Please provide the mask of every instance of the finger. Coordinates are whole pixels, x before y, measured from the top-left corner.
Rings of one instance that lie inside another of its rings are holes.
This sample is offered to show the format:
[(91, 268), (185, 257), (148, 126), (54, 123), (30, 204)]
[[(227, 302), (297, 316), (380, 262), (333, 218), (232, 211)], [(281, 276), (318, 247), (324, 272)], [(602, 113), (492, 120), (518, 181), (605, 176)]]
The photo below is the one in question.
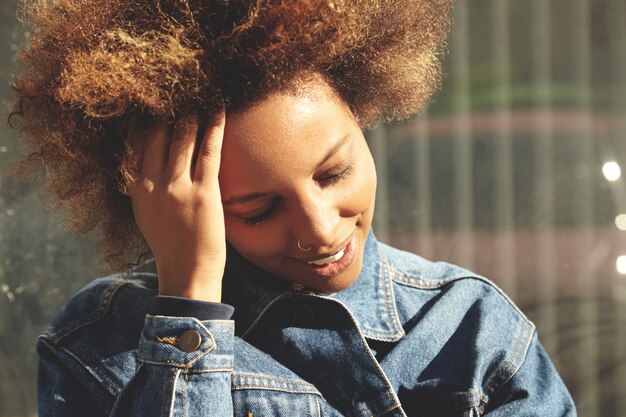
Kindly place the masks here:
[(170, 139), (170, 126), (165, 120), (159, 119), (153, 122), (148, 129), (145, 135), (144, 144), (144, 150), (142, 158), (142, 165), (141, 174), (144, 178), (155, 180), (160, 177), (167, 167), (168, 155), (168, 151)]
[(180, 178), (182, 175), (187, 174), (187, 178), (192, 179), (191, 168), (196, 138), (199, 126), (199, 122), (197, 117), (181, 117), (175, 124), (170, 142), (168, 164), (166, 175), (170, 181)]
[(208, 182), (217, 179), (219, 169), (224, 132), (225, 122), (225, 110), (222, 110), (212, 124), (207, 125), (198, 153), (194, 176), (194, 181), (201, 182)]

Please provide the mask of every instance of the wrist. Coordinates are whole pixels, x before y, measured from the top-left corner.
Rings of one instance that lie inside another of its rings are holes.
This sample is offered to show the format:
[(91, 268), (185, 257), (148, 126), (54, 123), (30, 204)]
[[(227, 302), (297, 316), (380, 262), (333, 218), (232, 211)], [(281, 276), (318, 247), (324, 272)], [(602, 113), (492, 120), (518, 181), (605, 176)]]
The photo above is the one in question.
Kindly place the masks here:
[(221, 302), (221, 298), (223, 269), (221, 271), (209, 270), (198, 270), (190, 272), (170, 272), (161, 268), (160, 270), (157, 264), (157, 273), (159, 285), (159, 295), (166, 295), (187, 298), (197, 300), (216, 302)]

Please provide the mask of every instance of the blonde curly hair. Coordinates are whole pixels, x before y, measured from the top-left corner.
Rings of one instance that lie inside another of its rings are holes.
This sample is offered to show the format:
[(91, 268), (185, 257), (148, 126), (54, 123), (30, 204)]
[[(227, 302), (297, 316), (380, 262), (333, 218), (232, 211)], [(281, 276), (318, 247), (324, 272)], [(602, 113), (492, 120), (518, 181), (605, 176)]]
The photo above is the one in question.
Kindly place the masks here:
[(13, 84), (18, 96), (15, 111), (8, 119), (34, 152), (21, 162), (30, 171), (44, 172), (43, 183), (53, 204), (68, 211), (70, 228), (79, 232), (97, 231), (102, 244), (104, 259), (117, 270), (129, 265), (148, 249), (134, 221), (130, 200), (122, 191), (125, 184), (134, 178), (138, 163), (126, 141), (128, 128), (149, 116), (173, 119), (189, 112), (211, 120), (223, 106), (236, 111), (261, 100), (272, 92), (288, 88), (304, 74), (317, 73), (344, 99), (365, 125), (379, 120), (400, 121), (420, 111), (441, 82), (440, 57), (449, 28), (451, 0), (49, 0), (21, 0), (21, 17), (31, 33), (21, 55), (21, 68)]

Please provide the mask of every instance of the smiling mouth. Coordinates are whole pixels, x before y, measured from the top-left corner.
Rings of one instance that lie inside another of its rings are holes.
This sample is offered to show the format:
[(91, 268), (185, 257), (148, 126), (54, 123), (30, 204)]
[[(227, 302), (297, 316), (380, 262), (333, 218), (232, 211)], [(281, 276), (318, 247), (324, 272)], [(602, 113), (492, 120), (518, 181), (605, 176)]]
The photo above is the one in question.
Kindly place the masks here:
[(312, 265), (316, 265), (320, 266), (332, 263), (342, 258), (345, 252), (346, 248), (344, 246), (344, 248), (335, 254), (324, 258), (312, 261), (308, 261), (307, 264)]
[(357, 254), (358, 244), (355, 234), (353, 233), (345, 244), (342, 249), (332, 255), (319, 255), (324, 257), (318, 259), (306, 260), (301, 260), (297, 261), (297, 265), (305, 271), (308, 275), (316, 278), (329, 279), (334, 278), (348, 269), (355, 259)]

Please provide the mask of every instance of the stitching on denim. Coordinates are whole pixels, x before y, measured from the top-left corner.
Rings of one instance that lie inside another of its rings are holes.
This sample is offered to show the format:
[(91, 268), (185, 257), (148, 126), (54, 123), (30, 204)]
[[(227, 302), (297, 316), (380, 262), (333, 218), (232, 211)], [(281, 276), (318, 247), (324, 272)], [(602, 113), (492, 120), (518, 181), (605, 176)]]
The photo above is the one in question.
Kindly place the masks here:
[(322, 395), (318, 392), (308, 391), (304, 390), (300, 390), (284, 388), (271, 386), (257, 386), (253, 385), (245, 386), (238, 386), (234, 385), (230, 388), (235, 391), (243, 391), (249, 389), (254, 389), (284, 392), (298, 394), (307, 394)]
[(157, 341), (161, 342), (162, 343), (169, 344), (174, 346), (178, 346), (179, 344), (179, 338), (177, 337), (160, 337), (157, 335), (155, 335)]
[(309, 397), (307, 397), (307, 416), (309, 417), (313, 416), (311, 414), (311, 398)]
[[(393, 278), (395, 270), (384, 254), (380, 249), (379, 252), (382, 262), (386, 266), (387, 272), (387, 280), (385, 280), (386, 288), (389, 293), (391, 301), (390, 305), (393, 312), (394, 319), (390, 318), (395, 334), (393, 339), (385, 339), (387, 340), (394, 341), (398, 340), (397, 337), (401, 338), (405, 336), (405, 333), (400, 320), (397, 308), (394, 291), (393, 290)], [(387, 308), (389, 308), (389, 303), (386, 298), (386, 303), (388, 304)]]
[(470, 279), (480, 281), (495, 289), (509, 304), (523, 319), (528, 320), (526, 316), (504, 291), (493, 282), (487, 278), (474, 273), (470, 271), (466, 271), (440, 280), (428, 280), (424, 278), (407, 274), (403, 272), (398, 272), (393, 280), (399, 284), (422, 290), (430, 290), (439, 289), (450, 283), (464, 279)]
[(62, 327), (56, 331), (51, 331), (48, 329), (41, 334), (56, 342), (58, 342), (75, 331), (85, 326), (98, 321), (105, 315), (108, 310), (117, 290), (126, 285), (130, 284), (132, 281), (123, 281), (109, 286), (104, 289), (100, 297), (100, 302), (96, 310), (86, 317), (82, 316), (67, 323)]
[(387, 285), (385, 278), (388, 277), (388, 271), (386, 262), (384, 262), (384, 258), (381, 258), (379, 275), (382, 281), (383, 287), (383, 292), (385, 307), (385, 312), (387, 316), (389, 323), (394, 331), (396, 331), (395, 325), (392, 321), (391, 317), (389, 313), (389, 303), (387, 295)]
[[(183, 364), (182, 367), (190, 367), (196, 362), (214, 350), (217, 346), (215, 339), (212, 334), (210, 330), (199, 320), (191, 316), (191, 320), (201, 328), (194, 328), (201, 332), (206, 336), (206, 340), (209, 345), (203, 350), (199, 351), (199, 353), (193, 355), (189, 362)], [(149, 315), (149, 314), (145, 317), (161, 318), (165, 318), (169, 321), (183, 321), (184, 324), (190, 319), (187, 317), (175, 317), (155, 315)], [(230, 320), (226, 320), (225, 323), (231, 325), (229, 326), (234, 326), (234, 322)], [(138, 360), (145, 360), (142, 358), (138, 357)], [(203, 339), (202, 344), (206, 343)]]
[(348, 415), (350, 415), (356, 412), (364, 411), (368, 411), (369, 410), (373, 407), (386, 402), (390, 399), (394, 399), (392, 395), (388, 393), (387, 394), (380, 398), (374, 401), (365, 403), (362, 405), (352, 410)]
[[(512, 355), (494, 375), (488, 381), (486, 391), (488, 395), (493, 395), (498, 389), (498, 384), (503, 385), (519, 370), (524, 360), (534, 333), (534, 324), (527, 320), (522, 322), (521, 326)], [(525, 341), (521, 347), (523, 339)]]
[(394, 342), (399, 340), (397, 336), (389, 336), (388, 332), (381, 331), (369, 328), (364, 326), (362, 329), (364, 332), (366, 338), (371, 339), (377, 340), (381, 341)]
[[(338, 300), (331, 300), (337, 303), (342, 306), (348, 315), (352, 322), (356, 330), (365, 351), (374, 365), (379, 375), (383, 381), (388, 391), (398, 404), (399, 400), (388, 378), (379, 363), (374, 356), (356, 320), (350, 311), (343, 303)], [(316, 298), (327, 299), (327, 298), (312, 294), (311, 297)]]
[(299, 385), (308, 387), (316, 389), (316, 387), (312, 384), (304, 382), (287, 380), (270, 376), (256, 374), (240, 373), (236, 373), (238, 374), (233, 374), (232, 379), (241, 379), (245, 378), (267, 380), (274, 382), (285, 383), (292, 385)]
[[(381, 269), (385, 272), (381, 271), (383, 279), (384, 291), (383, 291), (385, 303), (386, 313), (391, 326), (393, 330), (395, 336), (400, 336), (401, 338), (404, 334), (404, 331), (398, 328), (399, 319), (395, 310), (395, 299), (393, 295), (391, 272), (391, 267), (382, 253), (380, 253), (381, 261)], [(394, 318), (398, 319), (398, 322), (394, 321), (389, 311), (390, 307), (394, 312)]]
[(405, 337), (405, 332), (402, 326), (400, 318), (397, 310), (397, 306), (395, 298), (395, 294), (393, 288), (393, 272), (395, 271), (391, 264), (388, 262), (386, 257), (380, 253), (388, 267), (389, 273), (388, 285), (389, 287), (392, 308), (396, 324), (399, 325), (398, 332), (401, 337)]
[[(171, 359), (159, 361), (155, 360), (146, 359), (138, 356), (136, 361), (148, 364), (161, 365), (171, 365), (185, 369), (189, 369), (192, 368), (194, 363), (204, 356), (210, 352), (205, 352), (196, 358), (195, 358), (188, 362), (179, 362)], [(197, 369), (203, 369), (202, 367)], [(213, 369), (211, 368), (205, 368), (208, 369)]]
[[(375, 401), (369, 402), (362, 405), (354, 409), (347, 414), (347, 417), (358, 416), (356, 415), (361, 415), (363, 411), (371, 411), (371, 407), (372, 408), (380, 404), (384, 404), (386, 402), (390, 399), (395, 400), (394, 396), (389, 393)], [(396, 403), (393, 408), (394, 408), (400, 404)]]
[(193, 368), (193, 363), (183, 363), (172, 360), (155, 361), (141, 358), (138, 358), (137, 361), (142, 363), (154, 365), (165, 366), (173, 366), (177, 368), (183, 369), (192, 370), (196, 372), (200, 372), (204, 371), (207, 372), (211, 372), (232, 371), (232, 368)]
[[(242, 334), (241, 337), (245, 338), (249, 332), (251, 332), (258, 323), (262, 318), (266, 311), (273, 305), (281, 299), (286, 298), (291, 295), (287, 293), (282, 293), (278, 295), (272, 294), (270, 296), (274, 296), (261, 310), (256, 316), (254, 320)], [(261, 305), (261, 299), (256, 303)], [(269, 296), (265, 298), (271, 298)]]
[(186, 368), (186, 372), (190, 374), (202, 373), (211, 372), (232, 372), (233, 368), (229, 367), (230, 368)]
[(453, 410), (467, 410), (473, 407), (480, 407), (483, 403), (487, 403), (488, 399), (479, 389), (471, 389), (466, 392), (457, 394), (445, 400), (445, 405), (442, 400), (437, 401), (437, 405), (438, 409)]
[(401, 408), (401, 404), (397, 403), (382, 411), (377, 414), (372, 414), (371, 417), (376, 417), (381, 416), (392, 410), (393, 410), (397, 408)]
[(316, 410), (316, 417), (321, 417), (320, 403), (319, 398), (315, 398)]
[[(117, 396), (121, 390), (122, 386), (110, 386), (108, 382), (114, 382), (105, 380), (101, 375), (95, 372), (93, 368), (84, 363), (81, 359), (72, 352), (68, 350), (61, 346), (54, 344), (55, 345), (49, 344), (48, 348), (52, 350), (52, 345), (62, 351), (75, 360), (95, 378), (100, 384), (104, 386), (106, 390), (114, 396)], [(40, 338), (44, 339), (48, 342), (49, 341), (40, 335)], [(50, 340), (49, 343), (53, 343)]]
[[(393, 294), (391, 275), (388, 266), (390, 265), (384, 261), (383, 254), (379, 252), (381, 256), (379, 274), (383, 287), (383, 292), (385, 311), (389, 324), (391, 327), (391, 336), (389, 331), (385, 330), (374, 329), (364, 326), (362, 328), (366, 338), (384, 341), (397, 341), (405, 335), (403, 328), (398, 328), (398, 324), (400, 321), (396, 309), (395, 302), (395, 298)], [(398, 321), (394, 321), (389, 311), (390, 309), (394, 311), (394, 316)], [(390, 304), (389, 298), (391, 298), (391, 302)]]
[[(524, 361), (533, 336), (535, 327), (533, 323), (528, 320), (524, 322), (524, 334), (528, 335), (524, 337), (525, 341), (524, 346), (516, 345), (516, 354), (511, 360), (510, 365), (512, 365), (512, 376), (518, 371)], [(513, 361), (514, 357), (517, 360)], [(522, 337), (519, 341), (521, 342)]]
[[(182, 417), (186, 417), (186, 409), (185, 390), (185, 381), (181, 379), (181, 392), (182, 412)], [(182, 378), (182, 373), (181, 376)]]
[(420, 289), (437, 289), (457, 280), (465, 278), (483, 278), (473, 275), (470, 271), (461, 273), (437, 280), (429, 280), (420, 276), (411, 275), (404, 272), (398, 272), (395, 276), (394, 281), (400, 284)]
[(172, 388), (172, 392), (170, 398), (170, 407), (168, 417), (172, 417), (174, 414), (175, 405), (176, 397), (176, 389), (177, 381), (181, 371), (180, 369), (177, 369), (174, 375), (173, 379)]

